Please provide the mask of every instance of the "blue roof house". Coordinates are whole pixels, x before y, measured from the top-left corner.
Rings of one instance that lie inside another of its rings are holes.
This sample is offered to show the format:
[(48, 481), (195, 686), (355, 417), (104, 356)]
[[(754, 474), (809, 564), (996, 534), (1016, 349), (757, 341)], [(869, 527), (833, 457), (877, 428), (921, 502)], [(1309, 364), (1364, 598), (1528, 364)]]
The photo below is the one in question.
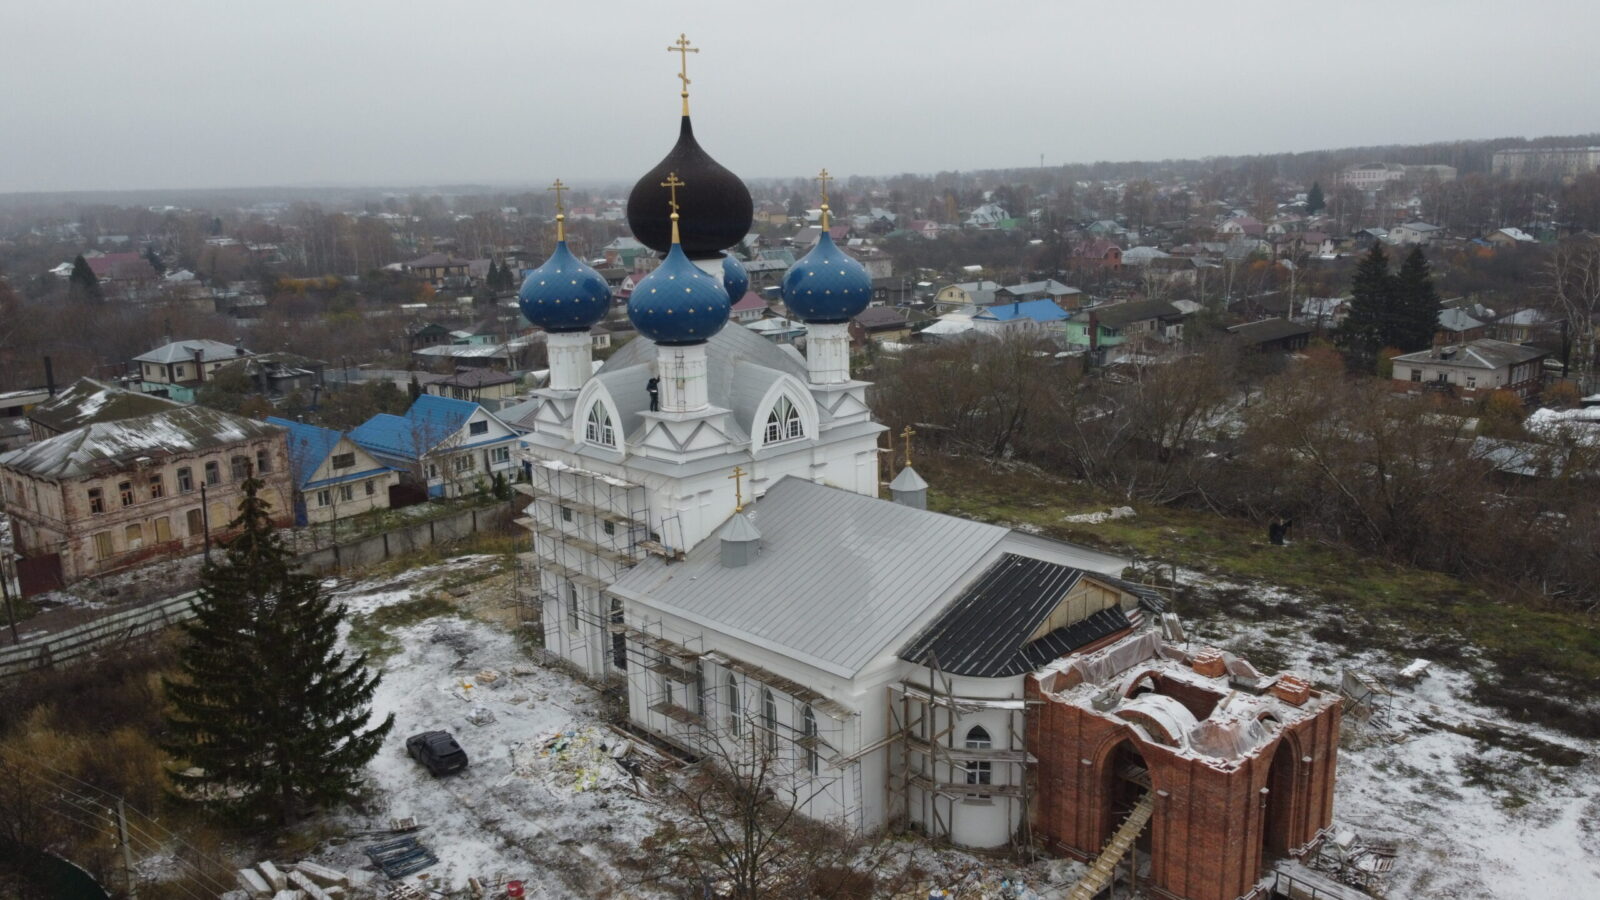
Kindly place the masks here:
[(425, 394), (418, 397), (404, 415), (377, 414), (350, 432), (348, 438), (382, 463), (398, 470), (402, 481), (426, 486), (430, 498), (455, 497), (470, 493), (502, 471), (509, 479), (515, 466), (512, 449), (518, 442), (517, 433), (485, 408), (473, 402)]
[(980, 310), (972, 317), (972, 324), (979, 332), (994, 336), (1019, 335), (1023, 334), (1040, 335), (1051, 333), (1064, 333), (1069, 314), (1049, 298), (992, 305)]
[(266, 422), (287, 429), (287, 445), (294, 491), (295, 521), (297, 525), (326, 522), (372, 510), (388, 508), (390, 504), (389, 488), (398, 482), (399, 473), (338, 431), (270, 416)]

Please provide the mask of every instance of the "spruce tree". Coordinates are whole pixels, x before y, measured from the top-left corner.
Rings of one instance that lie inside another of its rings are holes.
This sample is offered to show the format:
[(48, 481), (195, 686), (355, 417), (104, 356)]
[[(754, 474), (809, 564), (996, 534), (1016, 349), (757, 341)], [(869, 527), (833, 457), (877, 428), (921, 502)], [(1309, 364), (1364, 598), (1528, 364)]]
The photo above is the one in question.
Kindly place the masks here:
[(87, 300), (99, 301), (103, 299), (103, 291), (97, 277), (83, 255), (79, 254), (75, 259), (69, 278), (69, 292), (74, 295)]
[(1431, 347), (1438, 325), (1440, 300), (1433, 286), (1429, 264), (1421, 247), (1416, 245), (1404, 260), (1394, 278), (1394, 320), (1392, 337), (1387, 343), (1406, 352), (1413, 352)]
[(1352, 297), (1348, 314), (1338, 330), (1337, 341), (1340, 347), (1363, 361), (1372, 361), (1393, 333), (1394, 280), (1388, 269), (1388, 260), (1381, 243), (1374, 243), (1370, 252), (1360, 260), (1352, 277), (1351, 291)]
[(1312, 215), (1316, 214), (1326, 207), (1324, 194), (1319, 182), (1314, 182), (1309, 191), (1307, 197), (1307, 213)]
[(171, 705), (165, 750), (194, 769), (172, 774), (175, 783), (190, 795), (241, 819), (272, 817), (285, 824), (309, 809), (350, 798), (365, 764), (376, 754), (393, 723), (393, 715), (372, 726), (369, 705), (380, 676), (367, 670), (365, 653), (353, 658), (337, 649), (338, 627), (346, 611), (322, 592), (319, 579), (293, 571), (291, 554), (274, 532), (258, 479), (247, 479), (239, 516), (228, 526), (241, 532), (228, 542), (223, 562), (205, 565), (194, 618), (184, 626), (188, 640), (178, 659), (179, 675), (164, 682)]

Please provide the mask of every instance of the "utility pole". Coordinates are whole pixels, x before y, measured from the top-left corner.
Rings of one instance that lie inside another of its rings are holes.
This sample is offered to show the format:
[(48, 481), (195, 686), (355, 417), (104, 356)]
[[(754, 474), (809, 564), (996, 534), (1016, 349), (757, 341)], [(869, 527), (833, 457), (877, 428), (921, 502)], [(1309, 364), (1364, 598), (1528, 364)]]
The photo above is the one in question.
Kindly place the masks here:
[(14, 646), (20, 643), (16, 621), (10, 590), (10, 576), (6, 562), (12, 553), (8, 550), (0, 554), (0, 600), (3, 600)]
[(209, 505), (207, 501), (207, 485), (202, 479), (201, 488), (203, 534), (204, 532), (204, 556), (207, 563), (211, 563), (211, 542), (209, 524)]
[(132, 856), (128, 837), (124, 798), (118, 797), (116, 811), (119, 842), (121, 846), (126, 887), (129, 900), (137, 900), (137, 887), (133, 878)]

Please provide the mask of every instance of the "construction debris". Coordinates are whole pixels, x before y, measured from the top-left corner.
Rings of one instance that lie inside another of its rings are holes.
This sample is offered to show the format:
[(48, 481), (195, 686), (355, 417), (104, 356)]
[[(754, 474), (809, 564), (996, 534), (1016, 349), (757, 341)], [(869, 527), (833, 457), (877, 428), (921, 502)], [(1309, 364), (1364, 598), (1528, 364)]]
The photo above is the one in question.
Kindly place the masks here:
[(481, 705), (475, 705), (466, 717), (467, 721), (476, 726), (483, 726), (491, 724), (496, 721), (494, 713), (486, 707)]
[(396, 840), (368, 846), (362, 851), (388, 878), (397, 879), (419, 872), (439, 862), (437, 857), (414, 837), (405, 837)]

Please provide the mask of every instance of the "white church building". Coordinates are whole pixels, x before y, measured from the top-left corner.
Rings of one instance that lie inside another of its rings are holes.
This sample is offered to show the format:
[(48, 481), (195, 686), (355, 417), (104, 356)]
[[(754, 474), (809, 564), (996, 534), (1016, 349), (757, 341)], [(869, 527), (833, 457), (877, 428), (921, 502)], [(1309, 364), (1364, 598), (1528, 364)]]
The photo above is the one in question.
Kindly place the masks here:
[(526, 279), (518, 298), (526, 318), (549, 331), (550, 383), (534, 393), (533, 427), (520, 444), (529, 502), (519, 523), (530, 530), (545, 649), (591, 677), (625, 683), (631, 725), (691, 753), (766, 759), (809, 816), (864, 831), (901, 823), (965, 846), (992, 847), (1025, 838), (1031, 755), (1023, 739), (1023, 679), (1055, 658), (1122, 638), (1161, 604), (1156, 594), (1118, 579), (1127, 561), (1099, 552), (924, 509), (928, 485), (907, 465), (889, 486), (893, 499), (880, 498), (879, 438), (887, 428), (873, 419), (865, 383), (851, 377), (847, 325), (871, 298), (871, 278), (827, 234), (783, 279), (784, 302), (809, 329), (804, 352), (770, 342), (727, 317), (749, 283), (738, 261), (724, 252), (747, 234), (753, 208), (747, 188), (695, 143), (686, 103), (678, 144), (634, 188), (628, 203), (629, 228), (664, 261), (634, 288), (627, 311), (641, 334), (594, 370), (588, 331), (612, 305), (606, 282), (567, 249), (561, 213), (554, 256)]

